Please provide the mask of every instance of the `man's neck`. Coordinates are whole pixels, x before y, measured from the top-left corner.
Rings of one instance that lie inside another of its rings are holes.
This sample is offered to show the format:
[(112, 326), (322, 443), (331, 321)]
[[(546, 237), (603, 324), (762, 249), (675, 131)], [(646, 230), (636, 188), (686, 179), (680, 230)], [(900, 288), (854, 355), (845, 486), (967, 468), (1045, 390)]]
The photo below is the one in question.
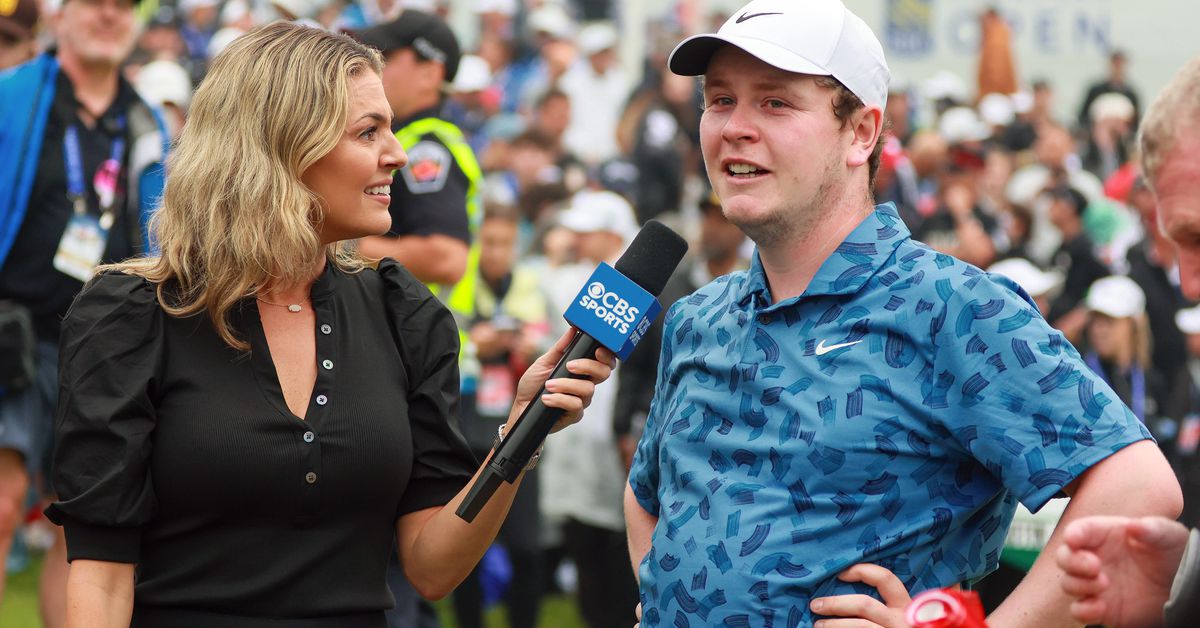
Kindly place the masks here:
[(828, 257), (844, 242), (846, 238), (874, 209), (870, 204), (852, 204), (826, 214), (827, 218), (818, 223), (806, 233), (793, 240), (766, 247), (760, 245), (758, 251), (774, 302), (778, 302), (802, 295)]
[(71, 82), (75, 97), (82, 107), (81, 115), (89, 122), (96, 120), (105, 113), (115, 100), (118, 92), (118, 83), (119, 67), (105, 64), (88, 64), (74, 55), (60, 50), (56, 57), (63, 72)]

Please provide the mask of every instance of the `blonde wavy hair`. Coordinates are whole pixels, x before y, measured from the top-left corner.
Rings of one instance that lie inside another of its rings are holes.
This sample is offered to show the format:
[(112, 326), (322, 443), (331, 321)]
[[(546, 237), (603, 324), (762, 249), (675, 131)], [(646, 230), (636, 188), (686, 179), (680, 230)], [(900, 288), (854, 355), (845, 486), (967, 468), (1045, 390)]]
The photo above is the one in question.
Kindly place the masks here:
[[(336, 146), (347, 122), (351, 79), (367, 72), (382, 73), (380, 53), (345, 36), (291, 23), (275, 22), (250, 32), (231, 43), (215, 60), (192, 101), (186, 126), (170, 158), (162, 206), (151, 219), (150, 231), (160, 253), (101, 268), (138, 275), (156, 284), (159, 303), (172, 316), (187, 316), (206, 311), (220, 337), (233, 348), (246, 351), (250, 345), (234, 331), (230, 318), (232, 307), (270, 284), (293, 285), (311, 280), (314, 264), (323, 252), (318, 230), (325, 213), (321, 199), (301, 182), (301, 174)], [(344, 242), (323, 246), (325, 259), (349, 273), (362, 269), (365, 261)]]

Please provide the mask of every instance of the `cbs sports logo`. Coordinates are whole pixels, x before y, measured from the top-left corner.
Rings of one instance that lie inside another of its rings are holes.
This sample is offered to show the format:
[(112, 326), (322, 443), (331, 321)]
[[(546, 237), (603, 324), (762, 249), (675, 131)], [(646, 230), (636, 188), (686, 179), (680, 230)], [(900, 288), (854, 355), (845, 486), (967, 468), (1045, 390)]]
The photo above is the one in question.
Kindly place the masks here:
[(631, 306), (629, 302), (621, 297), (616, 293), (608, 290), (603, 283), (596, 281), (588, 285), (585, 293), (579, 301), (579, 305), (596, 316), (619, 333), (625, 335), (629, 334), (631, 325), (636, 321), (640, 313), (639, 309)]

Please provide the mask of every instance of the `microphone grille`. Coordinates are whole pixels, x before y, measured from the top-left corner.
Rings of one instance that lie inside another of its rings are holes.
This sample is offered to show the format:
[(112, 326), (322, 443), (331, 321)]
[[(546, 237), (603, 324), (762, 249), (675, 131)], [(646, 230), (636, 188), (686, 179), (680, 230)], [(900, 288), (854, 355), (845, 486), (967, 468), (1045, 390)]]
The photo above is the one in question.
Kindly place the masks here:
[(625, 252), (617, 261), (613, 268), (656, 297), (661, 293), (670, 277), (686, 253), (688, 246), (685, 239), (657, 220), (650, 220), (643, 226)]

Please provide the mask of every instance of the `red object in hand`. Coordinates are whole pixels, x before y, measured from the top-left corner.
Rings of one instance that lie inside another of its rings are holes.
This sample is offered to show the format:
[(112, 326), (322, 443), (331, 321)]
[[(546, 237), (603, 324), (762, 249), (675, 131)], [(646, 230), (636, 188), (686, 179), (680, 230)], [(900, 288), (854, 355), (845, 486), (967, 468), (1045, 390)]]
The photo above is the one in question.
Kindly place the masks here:
[(977, 593), (970, 591), (963, 591), (955, 589), (933, 589), (920, 594), (913, 599), (906, 610), (906, 621), (913, 628), (987, 628), (985, 613)]

